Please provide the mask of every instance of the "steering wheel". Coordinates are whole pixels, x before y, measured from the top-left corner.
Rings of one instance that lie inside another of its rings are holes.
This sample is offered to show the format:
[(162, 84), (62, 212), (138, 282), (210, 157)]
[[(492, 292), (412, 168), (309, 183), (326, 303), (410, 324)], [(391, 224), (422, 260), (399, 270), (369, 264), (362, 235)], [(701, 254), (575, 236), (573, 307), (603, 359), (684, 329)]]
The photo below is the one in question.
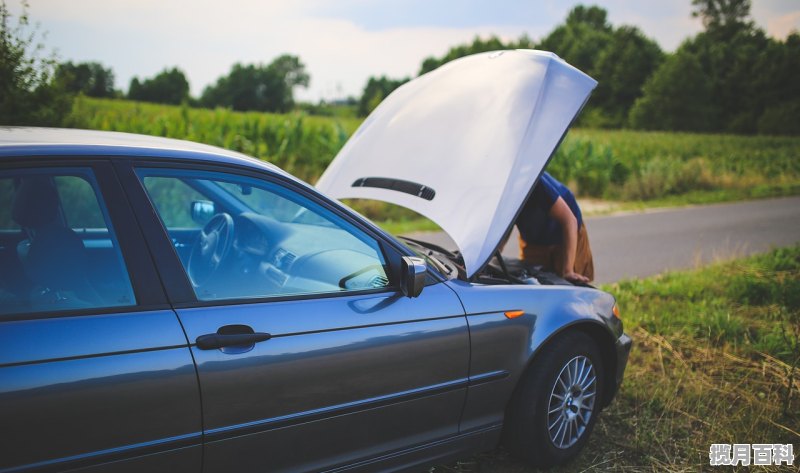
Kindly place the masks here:
[(201, 230), (191, 252), (187, 267), (187, 271), (191, 281), (196, 288), (207, 283), (217, 270), (228, 255), (233, 244), (234, 226), (233, 218), (227, 213), (222, 212), (214, 215), (208, 223)]

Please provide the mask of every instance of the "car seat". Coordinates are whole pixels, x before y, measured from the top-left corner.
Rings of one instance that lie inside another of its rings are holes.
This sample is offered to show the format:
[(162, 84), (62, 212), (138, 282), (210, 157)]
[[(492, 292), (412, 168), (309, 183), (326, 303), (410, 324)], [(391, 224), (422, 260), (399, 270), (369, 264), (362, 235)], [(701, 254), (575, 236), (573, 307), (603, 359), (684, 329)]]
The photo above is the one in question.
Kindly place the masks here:
[(34, 285), (30, 298), (30, 304), (33, 310), (47, 309), (62, 310), (97, 306), (101, 304), (101, 298), (90, 282), (87, 276), (87, 255), (82, 239), (66, 224), (60, 210), (58, 193), (52, 176), (39, 176), (22, 177), (16, 186), (12, 208), (12, 218), (26, 232), (28, 239), (21, 242), (16, 249), (25, 272)]

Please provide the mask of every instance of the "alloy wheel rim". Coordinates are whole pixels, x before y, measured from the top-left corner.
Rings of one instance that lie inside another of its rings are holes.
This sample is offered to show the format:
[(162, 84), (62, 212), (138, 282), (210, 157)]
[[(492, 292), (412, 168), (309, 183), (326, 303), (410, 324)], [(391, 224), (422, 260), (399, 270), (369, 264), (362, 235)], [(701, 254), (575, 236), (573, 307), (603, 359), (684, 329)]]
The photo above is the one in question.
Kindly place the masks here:
[(581, 355), (570, 359), (562, 368), (551, 391), (548, 405), (547, 424), (549, 436), (555, 447), (562, 449), (567, 449), (575, 445), (585, 432), (593, 413), (596, 397), (597, 382), (595, 369), (590, 359), (585, 356)]

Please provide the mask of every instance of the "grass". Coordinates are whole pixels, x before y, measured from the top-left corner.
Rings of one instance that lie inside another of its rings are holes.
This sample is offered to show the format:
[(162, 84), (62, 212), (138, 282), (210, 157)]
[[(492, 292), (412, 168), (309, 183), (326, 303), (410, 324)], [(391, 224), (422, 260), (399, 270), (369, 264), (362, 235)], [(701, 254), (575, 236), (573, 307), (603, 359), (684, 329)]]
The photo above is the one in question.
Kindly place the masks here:
[(749, 189), (704, 191), (692, 191), (679, 195), (671, 195), (644, 201), (613, 201), (589, 199), (578, 199), (584, 216), (605, 215), (620, 212), (627, 212), (644, 211), (650, 209), (683, 207), (697, 205), (703, 205), (768, 198), (774, 198), (800, 195), (800, 185), (755, 187)]
[(695, 192), (716, 191), (718, 199), (732, 200), (769, 195), (800, 192), (800, 139), (792, 137), (750, 136), (606, 130), (577, 129), (571, 131), (547, 169), (564, 182), (568, 182), (579, 195), (626, 201), (646, 201)]
[(136, 133), (182, 139), (208, 144), (240, 152), (275, 164), (307, 182), (314, 182), (341, 148), (360, 123), (359, 119), (344, 117), (329, 117), (311, 116), (301, 112), (285, 114), (274, 114), (251, 112), (236, 112), (225, 109), (198, 109), (185, 106), (171, 106), (128, 101), (79, 97), (75, 101), (72, 110), (65, 123), (67, 127)]
[[(685, 472), (708, 469), (708, 448), (713, 443), (792, 443), (799, 459), (800, 434), (800, 245), (737, 261), (721, 263), (696, 271), (668, 273), (643, 280), (630, 280), (602, 287), (618, 298), (627, 332), (634, 338), (634, 344), (622, 387), (613, 403), (601, 415), (588, 445), (576, 461), (553, 471)], [(534, 471), (499, 450), (435, 468), (435, 472), (477, 472), (520, 473)], [(772, 467), (776, 471), (799, 471), (797, 458), (794, 467)], [(758, 470), (765, 467), (746, 467), (742, 471)]]
[[(800, 194), (800, 137), (744, 136), (610, 130), (575, 129), (570, 131), (548, 167), (550, 172), (568, 185), (580, 196), (620, 202), (623, 210), (741, 200), (764, 197)], [(78, 97), (64, 125), (70, 127), (131, 132), (190, 140), (227, 148), (272, 162), (304, 180), (313, 184), (362, 121), (346, 114), (338, 116), (314, 116), (302, 111), (288, 114), (243, 113), (222, 109), (212, 110), (114, 100)], [(405, 232), (435, 229), (433, 224), (410, 211), (392, 209), (381, 203), (354, 203), (354, 208), (393, 232)]]
[(415, 218), (411, 219), (403, 219), (395, 220), (391, 219), (385, 220), (378, 220), (376, 223), (384, 230), (394, 235), (407, 235), (416, 232), (432, 232), (441, 231), (441, 228), (433, 222), (424, 218)]

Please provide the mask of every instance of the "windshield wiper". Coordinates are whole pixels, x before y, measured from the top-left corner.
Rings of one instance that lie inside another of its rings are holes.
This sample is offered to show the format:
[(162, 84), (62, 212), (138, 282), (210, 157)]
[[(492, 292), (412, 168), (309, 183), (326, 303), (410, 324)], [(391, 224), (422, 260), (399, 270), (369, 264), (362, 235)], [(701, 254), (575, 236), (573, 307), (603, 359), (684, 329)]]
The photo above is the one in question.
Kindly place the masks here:
[[(449, 259), (452, 254), (445, 250), (434, 245), (427, 246), (427, 243), (404, 237), (399, 237), (408, 242), (412, 250), (427, 261), (431, 263), (438, 271), (449, 278), (457, 268), (452, 268), (449, 263), (453, 263)], [(446, 262), (436, 255), (438, 253), (448, 259)]]

